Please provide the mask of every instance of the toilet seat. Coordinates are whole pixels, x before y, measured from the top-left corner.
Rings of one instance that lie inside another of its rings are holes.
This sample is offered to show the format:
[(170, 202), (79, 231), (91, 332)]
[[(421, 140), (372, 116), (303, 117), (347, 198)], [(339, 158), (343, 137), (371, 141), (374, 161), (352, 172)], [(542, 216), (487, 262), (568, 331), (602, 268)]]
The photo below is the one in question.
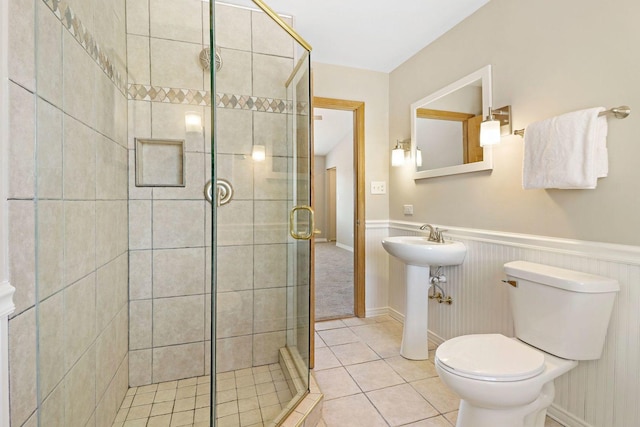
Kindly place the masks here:
[(519, 341), (500, 334), (479, 334), (462, 336), (451, 339), (440, 345), (436, 352), (436, 360), (442, 368), (455, 375), (484, 381), (505, 382), (525, 380), (537, 376), (545, 370), (545, 359), (543, 353)]

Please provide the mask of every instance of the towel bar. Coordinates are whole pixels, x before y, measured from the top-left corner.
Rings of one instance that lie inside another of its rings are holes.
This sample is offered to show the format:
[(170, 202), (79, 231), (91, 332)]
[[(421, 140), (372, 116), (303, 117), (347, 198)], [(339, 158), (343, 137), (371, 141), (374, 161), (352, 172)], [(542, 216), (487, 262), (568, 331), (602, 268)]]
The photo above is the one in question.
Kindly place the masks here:
[[(629, 106), (620, 106), (618, 107), (614, 107), (599, 113), (598, 116), (603, 116), (611, 114), (618, 119), (623, 119), (629, 116), (631, 109)], [(524, 137), (525, 129), (514, 130), (513, 134), (519, 136)]]

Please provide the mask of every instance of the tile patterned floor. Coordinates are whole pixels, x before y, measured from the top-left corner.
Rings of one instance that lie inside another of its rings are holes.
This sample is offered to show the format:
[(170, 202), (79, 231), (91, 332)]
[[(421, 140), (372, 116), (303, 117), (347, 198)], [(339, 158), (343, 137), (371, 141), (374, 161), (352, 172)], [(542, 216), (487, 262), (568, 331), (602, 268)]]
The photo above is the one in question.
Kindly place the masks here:
[[(410, 361), (400, 356), (399, 352), (402, 334), (402, 324), (387, 315), (365, 319), (353, 318), (316, 323), (315, 375), (321, 391), (325, 394), (322, 427), (373, 427), (382, 426), (445, 427), (455, 426), (459, 398), (442, 383), (437, 375), (433, 359), (436, 346), (430, 343), (429, 361)], [(563, 427), (559, 423), (547, 417), (546, 427)]]
[[(181, 426), (210, 427), (210, 376), (200, 377), (130, 388), (112, 427), (176, 427)], [(262, 427), (269, 424), (280, 412), (283, 406), (287, 404), (292, 396), (279, 364), (275, 364), (217, 374), (217, 427)]]

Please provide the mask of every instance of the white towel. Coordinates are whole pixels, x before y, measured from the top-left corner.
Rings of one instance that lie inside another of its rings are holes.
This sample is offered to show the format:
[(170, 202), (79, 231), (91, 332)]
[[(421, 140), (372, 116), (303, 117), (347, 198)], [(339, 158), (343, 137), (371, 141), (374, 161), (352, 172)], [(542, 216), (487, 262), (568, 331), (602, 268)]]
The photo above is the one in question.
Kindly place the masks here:
[(528, 189), (548, 188), (569, 189), (592, 189), (596, 188), (598, 178), (608, 176), (608, 157), (606, 144), (607, 128), (607, 118), (597, 116), (605, 108), (599, 107), (574, 112), (555, 117), (528, 125), (525, 132), (525, 146), (523, 166), (523, 188)]

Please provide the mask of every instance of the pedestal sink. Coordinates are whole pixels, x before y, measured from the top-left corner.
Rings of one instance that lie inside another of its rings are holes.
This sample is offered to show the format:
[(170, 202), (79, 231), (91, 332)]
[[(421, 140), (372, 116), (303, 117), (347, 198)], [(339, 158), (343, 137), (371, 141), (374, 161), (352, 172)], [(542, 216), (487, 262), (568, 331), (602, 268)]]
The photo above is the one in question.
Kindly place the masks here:
[(434, 242), (423, 236), (396, 236), (382, 239), (382, 245), (389, 254), (398, 258), (405, 263), (406, 283), (406, 309), (401, 350), (401, 355), (407, 359), (418, 360), (428, 359), (428, 292), (431, 285), (429, 278), (430, 266), (443, 266), (458, 265), (462, 263), (466, 254), (466, 248), (463, 243), (454, 241)]

